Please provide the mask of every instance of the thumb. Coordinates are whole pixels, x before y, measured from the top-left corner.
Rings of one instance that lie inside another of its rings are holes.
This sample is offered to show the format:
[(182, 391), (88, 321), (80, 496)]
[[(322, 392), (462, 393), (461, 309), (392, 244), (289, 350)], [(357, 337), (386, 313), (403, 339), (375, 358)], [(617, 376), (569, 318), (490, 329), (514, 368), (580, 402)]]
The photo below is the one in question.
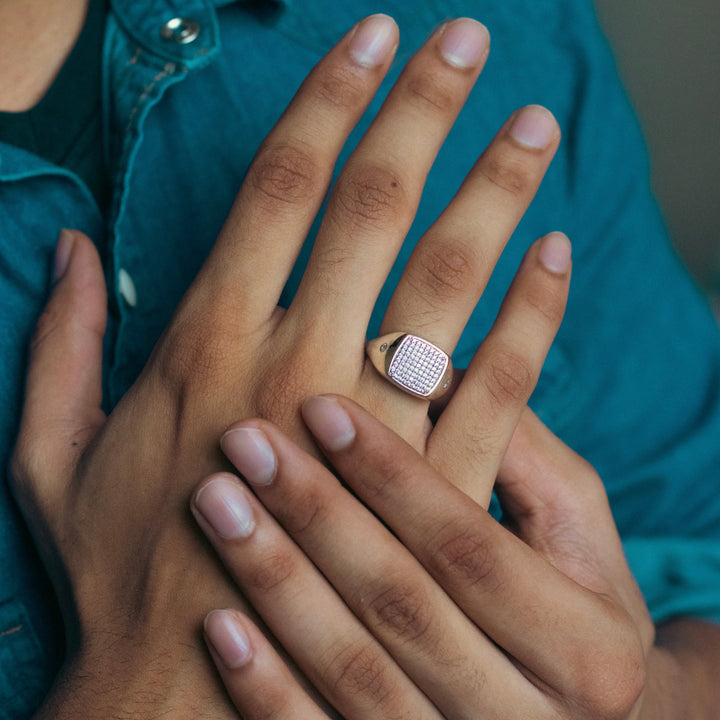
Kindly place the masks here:
[(654, 628), (649, 619), (645, 602), (628, 566), (602, 481), (593, 467), (558, 438), (526, 407), (497, 476), (496, 490), (507, 516), (509, 526), (523, 540), (567, 576), (591, 591), (619, 600), (622, 606), (630, 612), (647, 643), (652, 643)]
[(598, 592), (608, 575), (607, 568), (624, 567), (624, 556), (603, 484), (593, 467), (555, 436), (527, 407), (517, 427), (498, 475), (495, 488), (504, 510), (507, 524), (517, 535), (567, 575)]
[(55, 280), (51, 296), (38, 322), (30, 345), (24, 404), (19, 434), (11, 465), (13, 483), (20, 502), (28, 492), (36, 501), (51, 502), (56, 493), (66, 487), (78, 457), (106, 420), (101, 408), (102, 392), (102, 349), (107, 317), (105, 284), (100, 258), (92, 242), (79, 231), (62, 230), (55, 254)]

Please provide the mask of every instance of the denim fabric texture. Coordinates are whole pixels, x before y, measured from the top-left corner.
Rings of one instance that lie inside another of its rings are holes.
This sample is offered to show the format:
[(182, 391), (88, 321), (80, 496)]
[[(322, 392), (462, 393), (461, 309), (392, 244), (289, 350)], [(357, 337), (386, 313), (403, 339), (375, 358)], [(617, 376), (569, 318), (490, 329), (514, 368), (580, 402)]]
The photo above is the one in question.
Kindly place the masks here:
[[(538, 195), (514, 235), (454, 355), (455, 366), (466, 366), (491, 324), (523, 253), (534, 240), (552, 230), (564, 230), (573, 241), (574, 275), (567, 314), (530, 405), (551, 428), (597, 468), (603, 478), (630, 561), (656, 620), (687, 613), (720, 620), (720, 340), (713, 318), (671, 248), (650, 190), (643, 142), (588, 0), (399, 0), (348, 2), (317, 0), (214, 2), (207, 0), (112, 0), (104, 48), (104, 117), (107, 166), (112, 174), (113, 200), (108, 216), (102, 217), (91, 194), (78, 178), (21, 150), (0, 144), (0, 456), (6, 468), (20, 413), (27, 342), (49, 292), (53, 252), (61, 227), (80, 228), (97, 242), (106, 268), (110, 313), (104, 379), (105, 404), (109, 411), (135, 380), (173, 310), (211, 247), (254, 153), (314, 63), (360, 16), (381, 10), (397, 18), (402, 37), (397, 59), (376, 100), (353, 134), (339, 166), (363, 132), (404, 63), (433, 27), (449, 18), (468, 14), (486, 23), (494, 39), (489, 62), (434, 166), (414, 225), (381, 296), (368, 333), (376, 335), (380, 319), (413, 245), (446, 205), (479, 154), (512, 111), (529, 103), (543, 104), (555, 114), (564, 132), (563, 143)], [(49, 585), (5, 483), (0, 486), (0, 718), (19, 720), (30, 717), (62, 659), (62, 632)], [(162, 38), (160, 28), (172, 17), (194, 18), (201, 30), (196, 40), (184, 45)], [(312, 233), (285, 291), (284, 303), (292, 297), (311, 247)], [(130, 276), (137, 300), (129, 305), (117, 279)]]

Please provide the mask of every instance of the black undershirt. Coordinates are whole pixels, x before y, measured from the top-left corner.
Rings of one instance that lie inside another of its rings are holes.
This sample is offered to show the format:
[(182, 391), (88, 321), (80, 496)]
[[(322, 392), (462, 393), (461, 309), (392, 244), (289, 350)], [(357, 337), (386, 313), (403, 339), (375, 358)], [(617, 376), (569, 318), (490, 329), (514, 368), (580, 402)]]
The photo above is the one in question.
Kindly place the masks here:
[(101, 99), (102, 95), (102, 48), (108, 0), (90, 0), (86, 20), (77, 42), (52, 85), (41, 100), (32, 109), (17, 113), (0, 112), (0, 141), (25, 149), (54, 164), (76, 173), (89, 187), (103, 213), (109, 201), (110, 186), (105, 167), (102, 137), (103, 123)]

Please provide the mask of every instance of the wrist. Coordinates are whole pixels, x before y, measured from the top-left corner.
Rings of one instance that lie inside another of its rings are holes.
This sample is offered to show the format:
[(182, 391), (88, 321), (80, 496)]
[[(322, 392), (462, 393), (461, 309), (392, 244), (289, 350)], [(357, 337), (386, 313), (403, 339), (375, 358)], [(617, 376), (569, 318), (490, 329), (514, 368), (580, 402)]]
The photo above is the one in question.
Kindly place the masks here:
[(79, 717), (89, 720), (105, 720), (109, 717), (121, 717), (130, 720), (145, 720), (149, 717), (171, 717), (183, 720), (209, 716), (220, 720), (237, 718), (237, 714), (229, 702), (203, 649), (195, 646), (187, 647), (181, 653), (172, 637), (166, 644), (145, 642), (109, 635), (93, 644), (94, 648), (81, 647), (72, 659), (67, 661), (39, 712), (34, 716), (34, 720), (75, 720)]

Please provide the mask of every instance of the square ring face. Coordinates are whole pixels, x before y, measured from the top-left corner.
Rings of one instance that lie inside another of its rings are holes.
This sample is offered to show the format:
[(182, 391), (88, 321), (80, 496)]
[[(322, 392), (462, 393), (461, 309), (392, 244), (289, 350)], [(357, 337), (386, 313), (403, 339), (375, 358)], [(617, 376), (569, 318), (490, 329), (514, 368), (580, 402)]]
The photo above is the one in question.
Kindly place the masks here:
[(395, 351), (387, 371), (388, 377), (403, 388), (416, 395), (425, 396), (432, 394), (442, 380), (448, 365), (448, 356), (434, 345), (415, 336), (407, 335), (402, 341)]

